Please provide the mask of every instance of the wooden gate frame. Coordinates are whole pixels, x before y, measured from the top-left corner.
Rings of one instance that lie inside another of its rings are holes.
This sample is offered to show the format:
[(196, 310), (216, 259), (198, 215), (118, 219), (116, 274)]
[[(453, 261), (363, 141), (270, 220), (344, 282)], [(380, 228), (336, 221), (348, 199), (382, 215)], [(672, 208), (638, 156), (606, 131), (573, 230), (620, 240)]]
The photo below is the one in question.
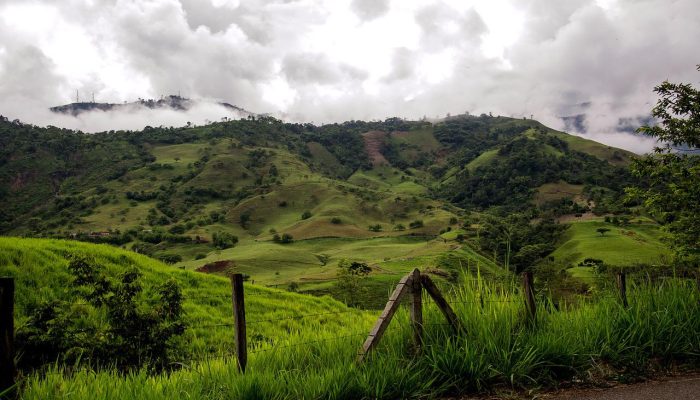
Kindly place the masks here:
[(414, 334), (414, 343), (419, 350), (423, 343), (422, 293), (423, 288), (429, 294), (445, 317), (456, 334), (465, 331), (454, 312), (428, 275), (421, 275), (420, 271), (416, 268), (400, 280), (385, 306), (384, 310), (374, 325), (358, 354), (358, 362), (362, 362), (381, 339), (388, 326), (399, 307), (401, 299), (409, 292), (412, 296), (410, 311), (410, 316)]

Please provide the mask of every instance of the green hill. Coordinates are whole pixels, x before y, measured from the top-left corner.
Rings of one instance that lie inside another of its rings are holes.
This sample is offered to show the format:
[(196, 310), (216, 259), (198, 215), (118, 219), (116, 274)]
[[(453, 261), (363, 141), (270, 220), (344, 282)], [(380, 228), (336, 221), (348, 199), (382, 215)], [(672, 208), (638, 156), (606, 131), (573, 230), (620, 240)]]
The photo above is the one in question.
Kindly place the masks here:
[[(638, 264), (663, 265), (671, 255), (666, 246), (661, 243), (661, 233), (657, 225), (647, 220), (641, 219), (633, 220), (629, 224), (618, 226), (605, 222), (601, 219), (595, 220), (574, 222), (566, 232), (559, 247), (551, 254), (554, 258), (564, 264), (575, 266), (586, 258), (599, 259), (609, 265), (621, 266)], [(599, 228), (606, 228), (611, 230), (602, 235), (595, 230)]]
[[(478, 263), (483, 269), (499, 275), (507, 253), (497, 237), (490, 246), (480, 239), (481, 215), (519, 214), (525, 232), (526, 220), (581, 212), (567, 203), (573, 196), (581, 206), (599, 213), (626, 212), (621, 204), (622, 189), (632, 180), (624, 168), (630, 153), (549, 129), (536, 121), (484, 116), (456, 116), (434, 124), (393, 118), (381, 121), (321, 125), (285, 123), (270, 117), (257, 117), (186, 128), (147, 128), (138, 132), (106, 132), (89, 135), (54, 127), (42, 128), (0, 119), (0, 196), (5, 203), (0, 212), (0, 234), (65, 238), (117, 245), (192, 270), (217, 261), (229, 261), (256, 281), (271, 285), (299, 284), (301, 289), (323, 294), (340, 258), (350, 258), (373, 266), (372, 278), (378, 286), (417, 265), (445, 270), (445, 257), (456, 254), (461, 262)], [(513, 255), (532, 242), (524, 234), (520, 243), (511, 243)], [(275, 243), (275, 236), (292, 235), (292, 244)], [(536, 255), (544, 257), (544, 246)]]
[[(69, 289), (72, 278), (67, 268), (70, 258), (82, 257), (101, 267), (108, 276), (115, 277), (130, 267), (135, 267), (143, 273), (144, 290), (138, 300), (144, 304), (155, 296), (154, 287), (173, 277), (183, 290), (187, 329), (184, 336), (190, 358), (227, 353), (233, 346), (231, 291), (229, 280), (219, 276), (178, 269), (142, 255), (108, 246), (63, 240), (29, 239), (10, 237), (0, 237), (0, 276), (13, 276), (16, 281), (16, 326), (21, 327), (36, 306), (47, 302), (66, 301), (80, 307), (75, 292)], [(284, 327), (288, 332), (310, 329), (323, 333), (331, 333), (345, 330), (349, 323), (370, 327), (373, 315), (349, 308), (343, 304), (328, 297), (313, 297), (260, 286), (246, 284), (246, 312), (248, 321), (261, 321), (248, 326), (248, 333), (252, 347), (267, 345), (286, 341), (288, 334), (280, 331), (279, 318), (285, 318)], [(319, 314), (301, 319), (293, 317), (308, 314)], [(96, 320), (103, 319), (98, 315), (93, 315)], [(338, 314), (328, 318), (333, 312)]]

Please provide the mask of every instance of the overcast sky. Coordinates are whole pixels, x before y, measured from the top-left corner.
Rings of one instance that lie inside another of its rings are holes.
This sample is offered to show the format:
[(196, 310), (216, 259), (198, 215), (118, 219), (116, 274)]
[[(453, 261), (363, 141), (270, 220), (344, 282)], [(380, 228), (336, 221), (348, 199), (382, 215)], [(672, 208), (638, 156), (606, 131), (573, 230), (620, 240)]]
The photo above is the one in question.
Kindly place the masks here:
[(550, 126), (578, 133), (603, 142), (639, 151), (649, 148), (651, 143), (618, 131), (632, 128), (647, 116), (656, 99), (652, 88), (665, 79), (698, 84), (700, 77), (694, 66), (700, 62), (700, 0), (489, 0), (477, 1), (351, 0), (239, 0), (45, 0), (0, 0), (0, 114), (39, 125), (52, 124), (90, 131), (192, 122), (223, 117), (226, 111), (206, 102), (185, 115), (169, 112), (145, 112), (138, 115), (88, 115), (77, 119), (52, 115), (46, 108), (74, 101), (77, 89), (86, 100), (94, 92), (97, 102), (120, 102), (179, 93), (186, 97), (230, 102), (253, 112), (274, 114), (286, 120), (318, 123), (362, 119), (438, 117), (465, 112), (535, 118)]

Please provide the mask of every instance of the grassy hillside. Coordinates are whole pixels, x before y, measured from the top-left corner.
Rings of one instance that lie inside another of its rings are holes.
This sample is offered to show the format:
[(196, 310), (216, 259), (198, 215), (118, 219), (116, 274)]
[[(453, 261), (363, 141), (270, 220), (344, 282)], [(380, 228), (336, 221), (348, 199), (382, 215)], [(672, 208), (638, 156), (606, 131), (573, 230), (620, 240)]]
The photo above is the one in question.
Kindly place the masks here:
[[(61, 300), (78, 303), (75, 293), (69, 289), (72, 278), (67, 269), (68, 261), (74, 257), (85, 257), (103, 268), (108, 275), (116, 276), (130, 266), (136, 267), (143, 273), (144, 287), (140, 300), (146, 304), (147, 300), (156, 296), (153, 287), (173, 277), (183, 290), (187, 328), (183, 337), (191, 358), (228, 353), (233, 346), (233, 334), (229, 325), (232, 321), (231, 298), (231, 288), (228, 279), (219, 276), (178, 269), (144, 256), (105, 245), (97, 245), (64, 240), (26, 239), (10, 237), (0, 237), (0, 276), (13, 276), (16, 280), (16, 326), (20, 329), (34, 308), (46, 301)], [(309, 329), (316, 331), (321, 335), (345, 329), (349, 325), (368, 328), (372, 322), (372, 314), (348, 308), (343, 304), (328, 297), (312, 297), (255, 285), (245, 285), (246, 312), (248, 321), (259, 321), (247, 327), (251, 347), (266, 346), (285, 342), (296, 332)], [(303, 318), (294, 318), (308, 314), (319, 314)], [(273, 321), (279, 319), (284, 317), (284, 322)]]
[[(150, 285), (170, 276), (186, 286), (189, 329), (185, 343), (193, 348), (192, 359), (183, 360), (181, 369), (165, 374), (150, 374), (144, 369), (121, 374), (109, 368), (97, 371), (54, 364), (42, 373), (31, 373), (22, 381), (20, 399), (64, 398), (69, 399), (169, 399), (175, 397), (219, 399), (302, 398), (359, 399), (456, 396), (503, 387), (532, 389), (550, 386), (561, 380), (582, 379), (605, 363), (608, 373), (643, 374), (653, 359), (655, 363), (679, 360), (689, 363), (697, 362), (700, 313), (696, 283), (670, 279), (660, 288), (629, 283), (630, 306), (624, 309), (613, 295), (598, 297), (597, 301), (538, 313), (535, 329), (524, 321), (523, 297), (517, 291), (518, 284), (493, 290), (485, 281), (466, 280), (459, 289), (448, 293), (448, 300), (467, 329), (459, 337), (452, 333), (437, 308), (428, 300), (425, 304), (425, 348), (418, 355), (410, 341), (413, 335), (406, 309), (400, 309), (379, 346), (365, 363), (356, 363), (356, 355), (372, 323), (372, 314), (347, 309), (331, 299), (319, 299), (247, 285), (246, 307), (250, 345), (248, 368), (242, 375), (231, 357), (200, 358), (201, 352), (227, 353), (232, 335), (228, 326), (220, 332), (206, 325), (229, 317), (228, 284), (224, 279), (175, 269), (138, 255), (103, 246), (51, 240), (1, 238), (0, 243), (0, 272), (18, 277), (18, 309), (24, 309), (40, 298), (66, 297), (64, 281), (66, 258), (77, 254), (91, 257), (114, 274), (126, 265), (137, 265)], [(16, 315), (20, 329), (25, 315)]]
[[(376, 294), (384, 294), (384, 285), (410, 268), (397, 260), (428, 268), (445, 269), (445, 257), (459, 257), (459, 263), (472, 262), (494, 275), (500, 274), (506, 258), (503, 239), (484, 231), (494, 242), (485, 247), (472, 227), (486, 213), (501, 218), (510, 213), (530, 218), (580, 212), (551, 202), (576, 197), (577, 202), (601, 212), (621, 212), (620, 195), (629, 177), (624, 168), (628, 153), (549, 129), (535, 121), (483, 116), (457, 116), (435, 123), (390, 119), (370, 122), (356, 121), (329, 125), (292, 124), (266, 117), (214, 123), (205, 126), (182, 128), (148, 128), (138, 132), (107, 132), (91, 135), (0, 121), (4, 148), (0, 154), (0, 192), (6, 205), (0, 212), (0, 231), (4, 234), (72, 239), (117, 245), (167, 262), (178, 268), (193, 270), (216, 261), (228, 261), (260, 283), (285, 286), (293, 282), (316, 294), (328, 293), (328, 280), (334, 276), (337, 262), (344, 257), (370, 264)], [(292, 235), (292, 243), (282, 245), (274, 242), (275, 235)], [(511, 243), (516, 253), (521, 247), (538, 243)], [(541, 245), (536, 256), (545, 255)]]
[[(624, 226), (617, 226), (605, 222), (601, 219), (590, 221), (574, 222), (566, 232), (558, 248), (551, 254), (557, 261), (565, 265), (575, 266), (586, 258), (592, 258), (602, 260), (608, 265), (623, 266), (639, 264), (664, 264), (670, 255), (667, 247), (660, 242), (661, 234), (658, 226), (652, 222), (644, 219), (637, 219)], [(595, 230), (599, 228), (607, 228), (611, 230), (602, 235)]]

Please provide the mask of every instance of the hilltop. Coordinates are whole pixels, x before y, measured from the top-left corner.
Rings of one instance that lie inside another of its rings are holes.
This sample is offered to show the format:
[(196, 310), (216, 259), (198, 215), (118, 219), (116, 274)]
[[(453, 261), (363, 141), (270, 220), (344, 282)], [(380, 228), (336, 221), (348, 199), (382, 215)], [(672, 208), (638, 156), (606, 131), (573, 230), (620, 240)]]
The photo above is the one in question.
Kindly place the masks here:
[[(73, 103), (51, 107), (48, 109), (55, 113), (77, 116), (84, 113), (96, 111), (103, 112), (120, 111), (133, 112), (142, 109), (165, 109), (177, 111), (186, 111), (203, 103), (200, 101), (194, 100), (176, 95), (163, 96), (159, 99), (143, 99), (139, 98), (137, 101), (120, 103), (82, 102), (78, 99)], [(221, 106), (234, 113), (239, 117), (245, 117), (257, 115), (240, 107), (224, 102), (215, 102), (214, 104)]]

